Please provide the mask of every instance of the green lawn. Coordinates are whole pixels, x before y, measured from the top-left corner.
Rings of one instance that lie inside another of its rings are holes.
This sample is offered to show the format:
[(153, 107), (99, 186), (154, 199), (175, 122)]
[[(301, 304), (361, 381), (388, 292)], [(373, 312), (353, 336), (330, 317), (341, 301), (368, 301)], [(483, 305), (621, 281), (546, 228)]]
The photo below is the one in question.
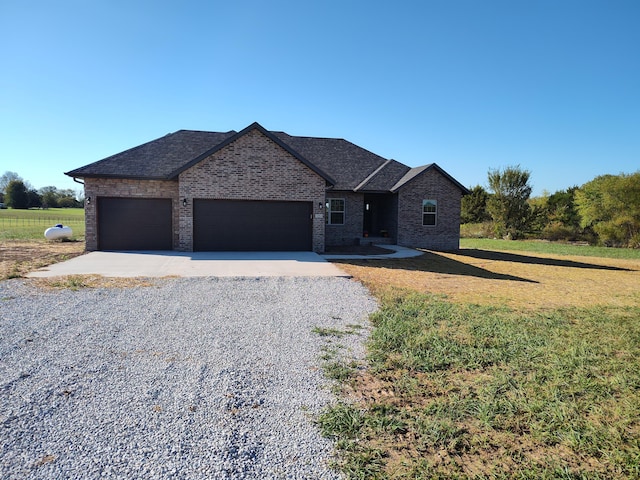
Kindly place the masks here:
[(515, 240), (463, 238), (460, 241), (461, 248), (478, 249), (482, 250), (515, 251), (523, 251), (537, 253), (561, 255), (591, 256), (595, 257), (629, 259), (640, 259), (640, 249), (613, 248), (582, 245), (574, 245), (565, 243), (534, 240)]
[[(326, 374), (328, 378), (340, 379), (346, 398), (325, 410), (317, 422), (324, 435), (336, 440), (339, 455), (338, 468), (350, 479), (640, 479), (640, 306), (601, 305), (585, 308), (577, 297), (574, 304), (579, 306), (552, 309), (527, 307), (527, 301), (517, 308), (478, 305), (448, 300), (445, 295), (418, 291), (420, 282), (410, 289), (391, 287), (375, 289), (382, 308), (370, 317), (373, 329), (367, 345), (367, 365), (351, 367), (345, 363), (337, 378), (335, 364)], [(562, 255), (584, 255), (631, 259), (640, 258), (637, 251), (533, 242), (464, 239), (463, 248), (518, 251)], [(415, 273), (406, 262), (399, 260), (383, 268), (368, 264), (348, 271), (371, 285), (383, 284), (391, 272)], [(637, 282), (633, 264), (630, 270), (620, 272), (620, 281)], [(494, 280), (494, 289), (507, 288), (516, 280)], [(536, 268), (567, 268), (548, 265)]]
[(0, 240), (40, 240), (44, 238), (44, 231), (48, 228), (60, 223), (72, 228), (73, 232), (73, 238), (77, 239), (83, 237), (85, 232), (84, 213), (84, 209), (75, 208), (53, 208), (45, 210), (39, 209), (31, 209), (27, 210), (15, 209), (4, 209), (0, 210)]

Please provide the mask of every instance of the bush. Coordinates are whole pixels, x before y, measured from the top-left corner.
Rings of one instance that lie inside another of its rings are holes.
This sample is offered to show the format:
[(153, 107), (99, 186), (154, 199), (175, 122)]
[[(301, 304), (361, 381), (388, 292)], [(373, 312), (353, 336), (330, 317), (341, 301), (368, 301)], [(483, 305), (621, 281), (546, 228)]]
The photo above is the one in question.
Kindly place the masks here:
[(552, 241), (574, 241), (578, 240), (579, 236), (579, 232), (572, 228), (565, 225), (558, 221), (554, 221), (545, 226), (542, 230), (541, 234), (541, 238)]
[(493, 222), (489, 221), (488, 222), (476, 223), (465, 223), (460, 226), (460, 236), (463, 238), (495, 238), (495, 226)]

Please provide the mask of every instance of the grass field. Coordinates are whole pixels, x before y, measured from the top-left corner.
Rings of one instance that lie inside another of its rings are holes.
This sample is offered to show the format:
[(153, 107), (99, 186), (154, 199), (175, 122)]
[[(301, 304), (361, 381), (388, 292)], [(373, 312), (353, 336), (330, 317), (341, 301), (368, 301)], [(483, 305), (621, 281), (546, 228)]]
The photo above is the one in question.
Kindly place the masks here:
[[(84, 240), (85, 226), (83, 209), (52, 209), (43, 210), (24, 210), (4, 209), (0, 210), (0, 280), (19, 277), (37, 268), (68, 259), (81, 254), (84, 250)], [(72, 238), (67, 241), (47, 241), (44, 237), (44, 231), (48, 228), (59, 223), (70, 226), (73, 232)]]
[(324, 434), (338, 441), (341, 469), (351, 478), (431, 479), (436, 478), (485, 479), (503, 478), (640, 479), (640, 260), (632, 254), (605, 249), (607, 259), (584, 247), (533, 242), (478, 243), (474, 240), (456, 253), (427, 252), (420, 258), (400, 260), (339, 262), (339, 266), (367, 285), (381, 301), (381, 309), (371, 318), (374, 328), (368, 344), (367, 367), (341, 373), (345, 401), (326, 410), (318, 422)]
[(640, 259), (640, 249), (613, 248), (584, 245), (574, 245), (566, 243), (542, 241), (541, 240), (521, 241), (514, 241), (498, 239), (481, 239), (463, 238), (460, 242), (461, 248), (468, 249), (477, 249), (507, 251), (524, 251), (532, 253), (540, 253), (548, 255), (561, 255), (584, 256), (608, 258), (635, 259)]
[(73, 239), (79, 240), (83, 238), (85, 229), (84, 216), (84, 209), (75, 208), (52, 208), (50, 209), (31, 209), (27, 210), (15, 209), (4, 209), (0, 210), (0, 241), (7, 240), (39, 240), (44, 238), (44, 230), (57, 224), (61, 224), (71, 227), (73, 232)]

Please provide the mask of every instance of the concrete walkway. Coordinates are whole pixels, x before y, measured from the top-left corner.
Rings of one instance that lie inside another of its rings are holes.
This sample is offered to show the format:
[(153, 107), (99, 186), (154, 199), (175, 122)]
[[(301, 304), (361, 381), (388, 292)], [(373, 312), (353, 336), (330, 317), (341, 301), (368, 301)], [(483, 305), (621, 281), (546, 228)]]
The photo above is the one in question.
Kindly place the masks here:
[(108, 252), (101, 251), (88, 253), (64, 262), (51, 265), (30, 273), (26, 277), (35, 278), (92, 274), (108, 277), (165, 277), (169, 276), (188, 277), (272, 277), (276, 276), (295, 277), (348, 277), (350, 276), (314, 252), (186, 252), (164, 251)]
[(322, 254), (322, 257), (328, 260), (337, 260), (360, 259), (374, 260), (377, 259), (395, 259), (416, 257), (422, 255), (423, 252), (413, 249), (396, 245), (380, 244), (375, 246), (395, 251), (393, 252), (395, 253), (375, 255), (361, 255), (339, 254)]

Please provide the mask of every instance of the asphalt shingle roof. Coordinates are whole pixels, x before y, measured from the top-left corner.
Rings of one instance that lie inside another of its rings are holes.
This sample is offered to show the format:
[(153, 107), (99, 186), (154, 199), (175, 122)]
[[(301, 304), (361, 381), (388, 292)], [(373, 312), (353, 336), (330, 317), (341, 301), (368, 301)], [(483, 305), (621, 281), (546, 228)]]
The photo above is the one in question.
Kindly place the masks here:
[(368, 176), (388, 160), (343, 139), (306, 137), (291, 136), (283, 132), (272, 132), (281, 140), (321, 169), (329, 174), (336, 182), (333, 187), (336, 190), (353, 190)]
[(255, 122), (242, 131), (216, 132), (181, 130), (66, 173), (70, 176), (79, 178), (92, 177), (150, 179), (175, 179), (180, 172), (196, 163), (244, 132), (256, 127), (289, 151), (332, 184), (333, 190), (350, 190), (362, 192), (384, 192), (395, 191), (431, 165), (413, 169), (394, 160), (388, 160), (343, 139), (291, 136), (284, 132), (268, 132)]
[(65, 174), (74, 177), (104, 177), (150, 179), (169, 179), (172, 174), (186, 164), (209, 150), (214, 146), (233, 136), (236, 132), (232, 131), (224, 133), (186, 130), (180, 130), (173, 133), (90, 164), (71, 171)]

